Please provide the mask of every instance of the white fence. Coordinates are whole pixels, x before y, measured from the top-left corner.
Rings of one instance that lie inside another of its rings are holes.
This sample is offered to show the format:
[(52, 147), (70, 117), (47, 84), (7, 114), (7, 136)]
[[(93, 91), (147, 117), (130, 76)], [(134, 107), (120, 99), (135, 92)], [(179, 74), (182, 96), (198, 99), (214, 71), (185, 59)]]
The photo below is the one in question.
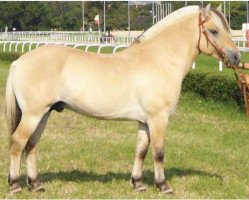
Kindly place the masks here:
[(246, 40), (246, 38), (233, 38), (233, 40), (237, 46), (240, 51), (243, 52), (249, 52), (249, 47), (247, 47), (247, 44), (249, 44), (249, 41)]
[[(6, 32), (8, 33), (2, 32), (0, 34), (0, 41), (31, 42), (29, 41), (40, 43), (57, 43), (66, 44), (70, 43), (75, 44), (97, 44), (101, 45), (104, 44), (108, 44), (113, 46), (124, 45), (128, 46), (137, 38), (135, 37), (121, 36), (111, 37), (101, 36), (98, 31), (97, 33), (96, 31), (89, 34), (89, 32), (75, 31), (24, 31), (20, 32)], [(249, 52), (249, 48), (247, 48), (247, 42), (246, 38), (238, 37), (234, 37), (233, 39), (234, 41), (237, 45), (240, 50), (241, 51), (245, 52)]]
[(41, 31), (43, 32), (37, 31), (38, 32), (32, 31), (26, 31), (22, 32), (13, 32), (3, 33), (5, 32), (0, 33), (0, 40), (5, 41), (24, 41), (41, 42), (45, 43), (49, 42), (58, 43), (72, 43), (83, 44), (81, 43), (88, 44), (108, 44), (117, 46), (118, 45), (128, 45), (132, 43), (135, 39), (137, 37), (130, 37), (120, 36), (112, 37), (114, 36), (109, 37), (100, 35), (100, 33), (96, 32), (88, 33), (90, 32), (81, 32), (79, 31), (75, 32), (69, 31), (71, 32), (63, 31)]
[(59, 45), (70, 46), (74, 48), (82, 47), (86, 47), (84, 49), (84, 51), (88, 51), (90, 47), (97, 47), (97, 53), (101, 53), (101, 49), (108, 47), (112, 48), (112, 53), (116, 53), (118, 49), (122, 48), (126, 48), (129, 46), (127, 45), (121, 45), (103, 44), (98, 44), (100, 43), (92, 44), (88, 44), (70, 43), (52, 42), (42, 42), (24, 41), (0, 41), (0, 45), (2, 45), (2, 48), (3, 52), (18, 52), (18, 47), (21, 48), (21, 52), (24, 53), (25, 51), (25, 47), (27, 48), (28, 46), (28, 51), (30, 51), (35, 48), (37, 48), (41, 45), (51, 45), (51, 44), (55, 45)]

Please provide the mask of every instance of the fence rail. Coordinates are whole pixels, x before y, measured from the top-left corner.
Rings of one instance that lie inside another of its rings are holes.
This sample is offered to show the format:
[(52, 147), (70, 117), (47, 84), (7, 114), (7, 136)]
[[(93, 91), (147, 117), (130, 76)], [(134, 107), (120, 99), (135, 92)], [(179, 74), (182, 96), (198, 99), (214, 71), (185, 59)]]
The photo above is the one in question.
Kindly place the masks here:
[[(31, 42), (49, 43), (47, 42), (56, 43), (61, 43), (66, 44), (70, 43), (77, 44), (97, 44), (101, 45), (103, 44), (107, 44), (115, 46), (124, 45), (130, 45), (136, 38), (137, 37), (119, 36), (113, 37), (101, 36), (98, 31), (97, 33), (96, 31), (91, 33), (87, 32), (77, 31), (23, 31), (17, 32), (6, 32), (8, 33), (2, 32), (0, 34), (0, 41), (17, 41), (22, 42), (26, 41), (28, 42), (33, 41)], [(249, 52), (249, 48), (247, 47), (247, 43), (249, 43), (246, 39), (247, 38), (238, 37), (234, 37), (233, 40), (236, 44), (238, 46), (239, 50), (245, 52)]]
[(246, 38), (235, 38), (237, 37), (233, 38), (233, 40), (237, 46), (240, 51), (243, 52), (249, 52), (249, 40), (248, 42)]
[(18, 52), (18, 46), (19, 48), (19, 52), (20, 50), (22, 54), (23, 53), (25, 52), (25, 48), (26, 46), (27, 51), (31, 51), (32, 49), (37, 48), (41, 45), (59, 45), (70, 46), (75, 49), (79, 47), (85, 47), (84, 50), (85, 51), (89, 51), (89, 48), (93, 47), (97, 47), (97, 53), (101, 53), (101, 49), (107, 47), (113, 48), (112, 49), (112, 53), (116, 53), (118, 49), (124, 48), (128, 48), (130, 46), (128, 45), (121, 45), (103, 44), (95, 43), (89, 44), (85, 43), (79, 44), (81, 43), (70, 43), (52, 42), (44, 42), (26, 41), (0, 41), (0, 45), (2, 46), (2, 51), (5, 52)]
[(136, 37), (121, 36), (117, 36), (115, 37), (111, 36), (109, 37), (100, 35), (98, 32), (91, 32), (93, 33), (84, 32), (76, 31), (78, 32), (56, 31), (41, 31), (43, 32), (37, 31), (38, 32), (30, 31), (25, 31), (23, 32), (16, 32), (0, 33), (0, 40), (5, 41), (23, 41), (42, 42), (46, 42), (67, 43), (76, 43), (80, 44), (84, 43), (89, 44), (100, 44), (121, 45), (128, 45), (132, 43), (135, 39)]

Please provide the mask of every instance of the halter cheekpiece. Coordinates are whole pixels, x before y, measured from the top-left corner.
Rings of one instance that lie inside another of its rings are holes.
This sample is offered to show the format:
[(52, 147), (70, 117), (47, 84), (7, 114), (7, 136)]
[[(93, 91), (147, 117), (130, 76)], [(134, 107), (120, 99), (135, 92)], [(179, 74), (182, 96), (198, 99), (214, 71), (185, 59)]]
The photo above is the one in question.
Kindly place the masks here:
[(199, 32), (198, 49), (200, 53), (201, 51), (200, 47), (201, 35), (202, 31), (206, 39), (207, 44), (207, 48), (209, 43), (215, 48), (219, 55), (223, 60), (225, 64), (229, 67), (230, 67), (230, 64), (227, 58), (226, 59), (226, 55), (224, 51), (223, 52), (223, 47), (220, 47), (215, 41), (215, 40), (210, 39), (209, 35), (207, 34), (209, 34), (206, 29), (205, 30), (204, 24), (211, 19), (209, 16), (207, 17), (203, 20), (202, 21), (201, 12), (199, 15), (198, 24), (199, 28)]

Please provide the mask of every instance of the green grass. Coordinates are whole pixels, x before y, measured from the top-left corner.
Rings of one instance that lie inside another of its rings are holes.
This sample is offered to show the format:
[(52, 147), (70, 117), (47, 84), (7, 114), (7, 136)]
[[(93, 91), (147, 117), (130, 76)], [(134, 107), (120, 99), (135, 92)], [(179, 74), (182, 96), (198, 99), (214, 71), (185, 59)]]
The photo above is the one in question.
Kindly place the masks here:
[(137, 122), (124, 122), (102, 121), (89, 118), (67, 111), (60, 113), (53, 112), (51, 116), (38, 148), (38, 162), (41, 178), (46, 189), (45, 193), (31, 193), (27, 190), (25, 178), (25, 166), (23, 160), (21, 168), (23, 191), (13, 196), (8, 195), (8, 188), (7, 179), (9, 167), (8, 142), (4, 118), (4, 96), (6, 77), (8, 73), (9, 62), (0, 62), (0, 114), (0, 127), (1, 131), (0, 138), (1, 143), (0, 150), (0, 198), (111, 198), (249, 198), (249, 146), (248, 121), (242, 111), (237, 107), (213, 101), (207, 101), (192, 93), (185, 93), (181, 95), (180, 100), (176, 114), (171, 118), (166, 139), (165, 175), (174, 190), (175, 194), (166, 196), (159, 193), (153, 185), (153, 164), (151, 152), (147, 156), (144, 169), (144, 181), (147, 187), (147, 191), (143, 193), (134, 193), (129, 185), (129, 181), (133, 163), (135, 150), (137, 126)]

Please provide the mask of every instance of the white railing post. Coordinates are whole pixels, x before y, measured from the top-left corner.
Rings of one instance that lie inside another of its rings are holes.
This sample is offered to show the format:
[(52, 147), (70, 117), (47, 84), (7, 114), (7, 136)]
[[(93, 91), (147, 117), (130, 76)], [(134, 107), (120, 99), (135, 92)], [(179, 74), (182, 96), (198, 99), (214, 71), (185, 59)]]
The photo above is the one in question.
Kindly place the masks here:
[(219, 62), (219, 71), (222, 72), (223, 68), (223, 64), (220, 60)]
[(196, 67), (196, 63), (194, 62), (192, 66), (192, 69), (195, 69)]

